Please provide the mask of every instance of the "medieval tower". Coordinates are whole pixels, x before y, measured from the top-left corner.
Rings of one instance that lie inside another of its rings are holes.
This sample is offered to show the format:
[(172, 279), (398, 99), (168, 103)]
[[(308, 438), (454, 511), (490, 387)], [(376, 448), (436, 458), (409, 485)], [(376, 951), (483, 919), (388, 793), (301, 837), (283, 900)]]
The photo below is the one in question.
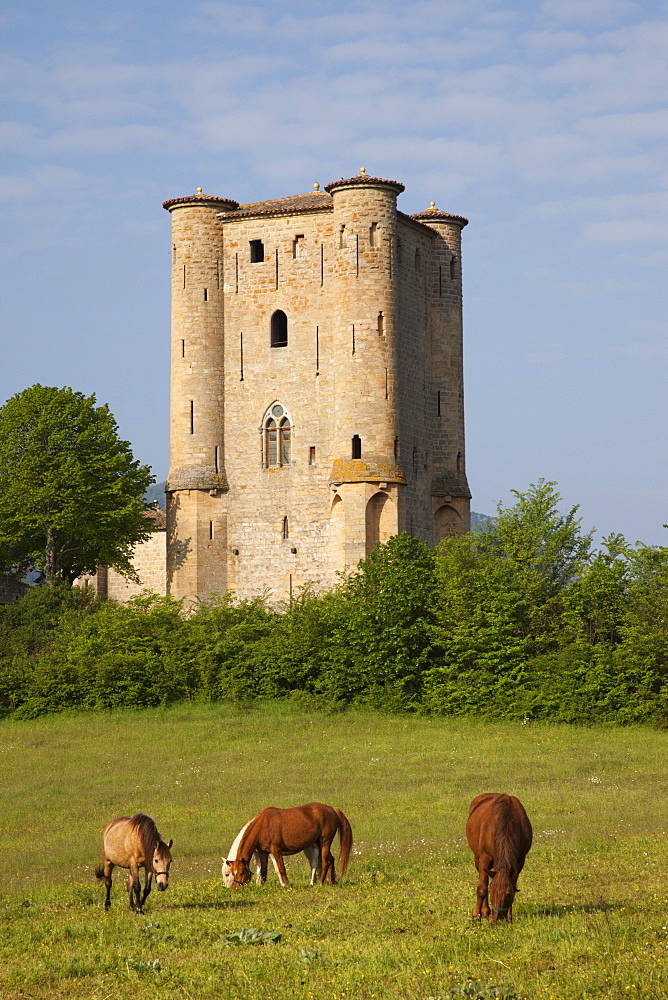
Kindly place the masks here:
[(320, 590), (336, 584), (338, 572), (350, 570), (380, 541), (405, 530), (431, 545), (447, 534), (469, 530), (469, 492), (465, 472), (462, 343), (461, 234), (468, 220), (434, 208), (408, 217), (396, 209), (402, 183), (368, 176), (362, 172), (306, 194), (246, 205), (201, 193), (164, 202), (172, 218), (171, 440), (167, 500), (167, 575), (169, 592), (179, 598), (233, 590), (240, 599), (268, 592), (273, 601), (287, 600), (308, 582)]

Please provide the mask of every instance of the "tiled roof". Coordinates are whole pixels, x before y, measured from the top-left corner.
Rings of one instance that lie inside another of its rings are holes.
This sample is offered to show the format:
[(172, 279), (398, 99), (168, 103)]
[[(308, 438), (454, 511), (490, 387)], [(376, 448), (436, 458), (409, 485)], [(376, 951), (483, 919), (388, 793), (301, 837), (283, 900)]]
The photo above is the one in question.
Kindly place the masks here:
[(394, 189), (398, 195), (405, 190), (405, 186), (400, 182), (392, 180), (367, 176), (365, 173), (361, 173), (354, 177), (332, 182), (324, 186), (327, 193), (342, 187), (353, 186), (367, 186), (371, 187), (380, 186), (388, 186)]
[(427, 223), (432, 222), (455, 222), (463, 227), (467, 225), (469, 220), (464, 217), (441, 211), (435, 208), (431, 208), (422, 212), (413, 214), (409, 217), (414, 220)]
[(163, 208), (169, 210), (172, 206), (183, 203), (194, 203), (217, 204), (231, 206), (235, 209), (239, 207), (237, 202), (231, 199), (215, 196), (207, 195), (201, 192), (196, 194), (170, 199), (163, 203)]
[(222, 220), (237, 219), (261, 215), (290, 214), (303, 212), (329, 210), (332, 206), (332, 200), (329, 195), (319, 191), (314, 191), (308, 193), (254, 203), (240, 205), (237, 210), (227, 211), (222, 215)]
[(145, 514), (146, 518), (154, 522), (158, 530), (166, 530), (166, 511), (158, 506), (146, 511)]

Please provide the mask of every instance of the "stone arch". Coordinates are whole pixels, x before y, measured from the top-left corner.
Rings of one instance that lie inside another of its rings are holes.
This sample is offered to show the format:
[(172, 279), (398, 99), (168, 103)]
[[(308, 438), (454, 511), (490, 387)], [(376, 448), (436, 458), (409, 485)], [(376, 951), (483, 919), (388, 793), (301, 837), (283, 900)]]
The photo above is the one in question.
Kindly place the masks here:
[(365, 518), (366, 524), (366, 556), (370, 554), (377, 542), (387, 541), (394, 533), (394, 503), (386, 493), (377, 492), (369, 500), (366, 506)]
[(342, 498), (337, 492), (333, 499), (330, 512), (332, 547), (334, 569), (340, 571), (345, 570), (345, 512), (344, 503)]
[(286, 408), (279, 400), (275, 400), (265, 411), (262, 422), (263, 446), (263, 462), (266, 467), (281, 467), (291, 464), (292, 444), (292, 422)]
[(462, 518), (455, 508), (447, 504), (443, 504), (434, 512), (434, 523), (435, 543), (439, 543), (443, 538), (462, 533)]

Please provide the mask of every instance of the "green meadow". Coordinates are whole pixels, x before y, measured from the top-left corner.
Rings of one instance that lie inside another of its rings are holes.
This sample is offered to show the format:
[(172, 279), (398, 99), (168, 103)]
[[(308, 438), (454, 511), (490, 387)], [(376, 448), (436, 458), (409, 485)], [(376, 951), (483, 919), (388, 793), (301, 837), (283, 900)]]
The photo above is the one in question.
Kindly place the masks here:
[[(46, 716), (33, 721), (0, 723), (0, 992), (1, 998), (243, 998), (247, 1000), (339, 1000), (350, 997), (437, 1000), (458, 996), (569, 1000), (573, 998), (664, 998), (668, 993), (668, 733), (642, 728), (589, 728), (533, 723), (497, 723), (353, 712), (318, 715), (286, 703), (244, 710), (224, 705), (190, 705), (146, 711)], [(348, 872), (336, 887), (309, 887), (309, 871), (302, 855), (287, 861), (292, 889), (281, 889), (271, 867), (267, 885), (234, 892), (223, 889), (220, 864), (240, 826), (265, 805), (286, 806), (317, 799), (342, 807), (352, 824), (356, 844)], [(487, 790), (512, 792), (522, 799), (534, 826), (534, 843), (522, 875), (513, 925), (471, 925), (476, 875), (463, 832), (468, 806), (474, 795)], [(143, 917), (128, 912), (124, 873), (115, 870), (111, 911), (103, 912), (104, 886), (93, 877), (105, 821), (140, 809), (152, 813), (164, 838), (174, 840), (170, 890), (150, 895)], [(277, 943), (236, 943), (230, 937), (244, 927), (281, 934)]]

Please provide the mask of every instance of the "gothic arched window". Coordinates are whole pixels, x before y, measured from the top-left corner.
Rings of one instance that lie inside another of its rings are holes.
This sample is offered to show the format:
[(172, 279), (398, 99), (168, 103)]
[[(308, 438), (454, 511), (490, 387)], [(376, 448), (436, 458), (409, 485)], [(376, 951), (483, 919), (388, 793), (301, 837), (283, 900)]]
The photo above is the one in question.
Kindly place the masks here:
[(275, 402), (269, 409), (265, 415), (263, 425), (264, 447), (264, 459), (266, 467), (281, 467), (291, 464), (291, 424), (289, 416), (282, 404)]

